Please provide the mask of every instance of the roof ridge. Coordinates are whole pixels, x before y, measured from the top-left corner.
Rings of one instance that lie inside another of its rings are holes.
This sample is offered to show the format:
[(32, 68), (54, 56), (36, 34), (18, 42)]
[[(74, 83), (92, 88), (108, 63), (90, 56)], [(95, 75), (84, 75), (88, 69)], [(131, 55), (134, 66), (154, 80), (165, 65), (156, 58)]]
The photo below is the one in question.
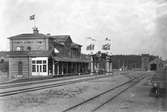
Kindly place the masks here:
[(34, 38), (34, 37), (37, 38), (35, 37), (42, 38), (47, 38), (48, 36), (42, 33), (35, 33), (37, 34), (33, 33), (24, 33), (16, 35), (9, 37), (9, 39), (23, 38), (31, 38), (29, 37)]

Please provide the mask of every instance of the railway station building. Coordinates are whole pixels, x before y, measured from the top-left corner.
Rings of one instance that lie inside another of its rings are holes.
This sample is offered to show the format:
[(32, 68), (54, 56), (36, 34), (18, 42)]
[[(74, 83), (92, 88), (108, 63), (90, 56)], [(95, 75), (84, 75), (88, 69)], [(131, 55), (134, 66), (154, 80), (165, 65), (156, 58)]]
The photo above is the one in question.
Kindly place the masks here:
[(82, 46), (72, 41), (70, 35), (53, 35), (47, 34), (47, 35), (40, 33), (39, 32), (37, 28), (34, 28), (32, 33), (21, 34), (10, 37), (9, 38), (10, 42), (9, 63), (9, 77), (10, 79), (17, 78), (28, 78), (36, 76), (47, 76), (52, 75), (50, 76), (63, 75), (69, 75), (86, 73), (90, 72), (90, 66), (89, 61), (90, 63), (90, 57), (87, 55), (81, 54), (81, 48)]

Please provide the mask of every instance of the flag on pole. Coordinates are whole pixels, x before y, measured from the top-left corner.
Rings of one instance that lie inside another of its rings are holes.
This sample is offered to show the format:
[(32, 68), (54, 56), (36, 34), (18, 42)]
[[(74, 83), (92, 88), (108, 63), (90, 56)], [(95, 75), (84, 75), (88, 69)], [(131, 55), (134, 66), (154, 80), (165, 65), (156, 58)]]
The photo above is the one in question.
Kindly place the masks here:
[(110, 50), (110, 46), (111, 46), (108, 42), (106, 45), (105, 43), (102, 47), (102, 50)]
[(31, 15), (29, 19), (31, 20), (35, 20), (35, 14)]
[(94, 44), (91, 44), (87, 46), (86, 49), (87, 50), (94, 50)]

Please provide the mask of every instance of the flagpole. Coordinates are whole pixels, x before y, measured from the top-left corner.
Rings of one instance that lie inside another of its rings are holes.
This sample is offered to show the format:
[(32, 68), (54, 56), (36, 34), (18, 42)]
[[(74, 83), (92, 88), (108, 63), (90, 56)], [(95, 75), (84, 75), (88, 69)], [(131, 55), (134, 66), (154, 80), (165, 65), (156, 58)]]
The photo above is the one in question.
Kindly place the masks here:
[(34, 24), (34, 28), (36, 28), (36, 22), (34, 17), (33, 24)]
[(30, 19), (33, 23), (33, 30), (36, 30), (37, 29), (35, 17), (35, 14), (32, 14), (30, 17)]

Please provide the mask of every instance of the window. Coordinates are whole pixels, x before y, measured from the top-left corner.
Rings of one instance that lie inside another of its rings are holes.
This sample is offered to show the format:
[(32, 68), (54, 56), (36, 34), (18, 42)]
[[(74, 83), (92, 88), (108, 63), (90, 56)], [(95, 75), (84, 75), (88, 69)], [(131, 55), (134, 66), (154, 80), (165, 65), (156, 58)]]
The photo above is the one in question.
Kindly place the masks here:
[(22, 43), (18, 41), (15, 43), (19, 44)]
[(4, 58), (3, 60), (2, 58), (0, 62), (3, 63), (4, 62)]
[(24, 51), (24, 46), (17, 46), (16, 49), (16, 51)]
[(16, 47), (16, 51), (21, 51), (21, 48), (20, 47)]
[(20, 60), (18, 63), (18, 75), (22, 75), (23, 73), (22, 74), (23, 71), (22, 66), (23, 68), (23, 64)]
[(46, 72), (46, 65), (43, 65), (43, 72)]
[(35, 72), (40, 73), (45, 72), (46, 74), (47, 70), (47, 60), (32, 60), (32, 72)]
[(46, 60), (43, 60), (43, 64), (46, 64)]
[(42, 65), (40, 65), (40, 72), (42, 72)]
[(39, 66), (37, 64), (37, 72), (39, 72)]
[(36, 42), (41, 44), (43, 42), (41, 41)]
[(26, 50), (31, 51), (31, 47), (30, 46), (26, 48), (28, 49)]
[(34, 61), (33, 59), (32, 64), (35, 64), (35, 60)]
[(42, 60), (37, 60), (37, 64), (42, 64)]
[(36, 72), (36, 66), (34, 65), (32, 65), (32, 72)]

